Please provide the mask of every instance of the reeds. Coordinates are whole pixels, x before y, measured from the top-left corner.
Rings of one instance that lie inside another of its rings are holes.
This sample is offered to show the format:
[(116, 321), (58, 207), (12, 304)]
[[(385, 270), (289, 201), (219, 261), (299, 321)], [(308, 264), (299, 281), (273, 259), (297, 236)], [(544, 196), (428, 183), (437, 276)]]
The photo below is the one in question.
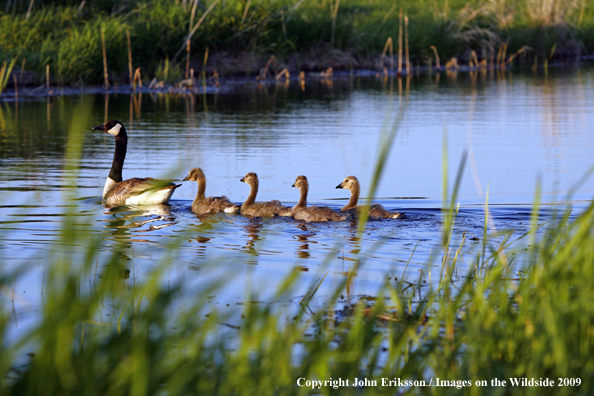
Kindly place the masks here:
[[(397, 38), (399, 57), (397, 71), (403, 73), (411, 60), (428, 62), (433, 55), (437, 62), (437, 54), (428, 45), (434, 46), (445, 60), (482, 48), (495, 53), (501, 42), (510, 42), (506, 52), (511, 54), (528, 45), (535, 56), (546, 59), (553, 44), (557, 44), (556, 58), (571, 58), (585, 52), (592, 53), (593, 30), (588, 28), (593, 22), (591, 5), (581, 0), (562, 2), (558, 0), (513, 2), (504, 0), (436, 3), (432, 0), (396, 5), (386, 0), (375, 0), (371, 3), (358, 0), (347, 5), (337, 0), (328, 2), (282, 1), (264, 6), (251, 0), (210, 0), (205, 3), (186, 1), (185, 7), (178, 1), (155, 0), (150, 8), (135, 3), (125, 6), (131, 9), (126, 13), (103, 9), (103, 3), (86, 3), (84, 13), (78, 11), (76, 6), (60, 8), (52, 6), (35, 7), (26, 20), (27, 2), (11, 2), (15, 7), (15, 14), (0, 14), (0, 42), (8, 43), (3, 50), (7, 57), (19, 56), (28, 60), (28, 71), (37, 73), (38, 82), (43, 83), (46, 63), (52, 64), (53, 78), (57, 84), (91, 83), (105, 86), (105, 62), (110, 74), (110, 84), (130, 79), (130, 53), (144, 54), (142, 58), (134, 59), (134, 66), (141, 66), (146, 75), (155, 76), (156, 68), (168, 57), (174, 65), (195, 41), (192, 50), (197, 55), (209, 44), (211, 51), (223, 52), (232, 57), (240, 57), (250, 52), (274, 55), (280, 59), (300, 59), (323, 44), (336, 47), (354, 58), (363, 59), (381, 51), (387, 37)], [(103, 29), (105, 45), (98, 38), (99, 28)], [(290, 70), (300, 70), (299, 61), (294, 61)], [(498, 67), (508, 61), (507, 55), (496, 63)], [(189, 65), (186, 57), (184, 76), (188, 77)], [(406, 24), (409, 15), (414, 15), (414, 24)], [(245, 72), (245, 65), (241, 65), (241, 70), (228, 70), (232, 73)], [(103, 60), (103, 45), (110, 58)], [(333, 67), (346, 67), (340, 60)], [(577, 24), (583, 26), (578, 32), (572, 28)], [(126, 40), (129, 35), (135, 39), (133, 43)], [(361, 67), (372, 67), (362, 61)]]
[(135, 89), (134, 76), (132, 58), (132, 50), (131, 43), (130, 30), (126, 29), (127, 40), (128, 54), (128, 61), (129, 79), (130, 85), (134, 87)]
[(4, 89), (7, 85), (8, 84), (9, 76), (11, 75), (13, 68), (16, 63), (17, 59), (16, 56), (9, 61), (5, 61), (2, 63), (2, 67), (0, 69), (0, 96), (1, 96)]
[(107, 56), (105, 42), (105, 38), (103, 28), (101, 28), (100, 31), (102, 47), (103, 60), (104, 80), (104, 87), (106, 90), (109, 89), (109, 78), (107, 64)]

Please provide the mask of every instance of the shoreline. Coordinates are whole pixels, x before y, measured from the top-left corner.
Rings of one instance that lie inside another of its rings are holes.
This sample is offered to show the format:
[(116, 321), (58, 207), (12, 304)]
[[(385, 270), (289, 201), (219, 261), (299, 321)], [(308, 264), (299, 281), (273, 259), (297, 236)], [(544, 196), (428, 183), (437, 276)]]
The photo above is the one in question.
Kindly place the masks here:
[[(284, 74), (285, 69), (275, 74), (268, 72), (265, 78), (245, 76), (238, 74), (227, 77), (220, 77), (216, 71), (209, 76), (183, 80), (177, 83), (167, 83), (154, 79), (147, 85), (134, 87), (130, 84), (114, 84), (107, 89), (103, 86), (93, 85), (76, 87), (70, 86), (50, 86), (48, 90), (45, 84), (33, 88), (29, 86), (14, 88), (14, 84), (7, 86), (0, 96), (0, 102), (12, 102), (58, 96), (72, 96), (88, 94), (106, 94), (110, 95), (123, 94), (200, 94), (229, 93), (242, 86), (251, 85), (286, 85), (297, 82), (305, 86), (312, 82), (340, 80), (356, 77), (371, 78), (407, 78), (406, 70), (398, 71), (385, 68), (381, 70), (363, 69), (339, 70), (335, 72), (332, 66), (325, 71), (319, 72), (302, 72), (298, 75)], [(594, 59), (594, 55), (581, 57), (573, 62), (557, 62), (535, 68), (527, 64), (500, 66), (496, 65), (472, 67), (468, 65), (463, 65), (447, 68), (443, 66), (439, 68), (424, 66), (415, 67), (411, 69), (410, 77), (425, 75), (439, 75), (443, 73), (463, 73), (510, 72), (530, 69), (534, 71), (552, 69), (575, 68), (590, 64)]]

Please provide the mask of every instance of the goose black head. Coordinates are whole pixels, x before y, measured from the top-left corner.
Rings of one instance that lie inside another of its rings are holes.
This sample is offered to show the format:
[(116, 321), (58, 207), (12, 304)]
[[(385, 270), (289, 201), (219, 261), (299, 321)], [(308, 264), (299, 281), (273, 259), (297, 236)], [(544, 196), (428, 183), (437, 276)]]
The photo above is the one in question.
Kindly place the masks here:
[(122, 123), (116, 120), (111, 120), (103, 124), (92, 128), (94, 130), (104, 131), (105, 132), (110, 134), (114, 136), (118, 136), (121, 132), (125, 130)]

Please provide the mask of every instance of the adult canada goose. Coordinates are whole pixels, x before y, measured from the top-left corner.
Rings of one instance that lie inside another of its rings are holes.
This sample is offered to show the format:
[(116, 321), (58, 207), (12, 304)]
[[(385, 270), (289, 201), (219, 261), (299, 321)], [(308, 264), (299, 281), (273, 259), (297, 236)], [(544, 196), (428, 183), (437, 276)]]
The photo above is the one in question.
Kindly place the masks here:
[(206, 198), (205, 195), (206, 181), (205, 176), (201, 168), (193, 168), (183, 180), (184, 181), (196, 181), (198, 185), (198, 192), (192, 204), (192, 211), (196, 214), (200, 215), (205, 214), (216, 213), (222, 211), (229, 213), (234, 213), (239, 210), (239, 206), (235, 205), (225, 196), (219, 197), (210, 197)]
[(257, 195), (259, 184), (257, 174), (253, 172), (248, 172), (244, 178), (240, 179), (241, 182), (244, 182), (250, 186), (250, 194), (241, 206), (240, 213), (243, 215), (260, 217), (269, 216), (291, 216), (291, 208), (283, 206), (277, 199), (269, 202), (260, 202), (256, 203), (255, 200)]
[(122, 175), (122, 170), (126, 154), (127, 146), (127, 136), (126, 131), (122, 123), (116, 120), (111, 120), (99, 126), (93, 127), (92, 129), (106, 132), (115, 137), (116, 143), (114, 156), (112, 166), (104, 187), (103, 196), (103, 204), (107, 206), (166, 204), (177, 187), (182, 186), (169, 181), (158, 180), (151, 178), (132, 178), (127, 180), (123, 180)]
[(346, 221), (346, 216), (338, 213), (328, 207), (321, 207), (315, 206), (307, 207), (307, 198), (309, 186), (306, 176), (298, 176), (292, 186), (300, 189), (300, 198), (298, 203), (292, 209), (292, 215), (295, 219), (302, 220), (309, 222), (336, 221)]
[[(362, 208), (357, 206), (360, 192), (360, 186), (356, 176), (349, 176), (344, 179), (342, 183), (335, 187), (338, 189), (349, 189), (351, 192), (351, 196), (349, 202), (339, 211), (344, 212), (358, 212)], [(384, 209), (382, 205), (378, 204), (372, 204), (369, 213), (369, 217), (380, 218), (401, 218), (405, 213), (391, 212)]]

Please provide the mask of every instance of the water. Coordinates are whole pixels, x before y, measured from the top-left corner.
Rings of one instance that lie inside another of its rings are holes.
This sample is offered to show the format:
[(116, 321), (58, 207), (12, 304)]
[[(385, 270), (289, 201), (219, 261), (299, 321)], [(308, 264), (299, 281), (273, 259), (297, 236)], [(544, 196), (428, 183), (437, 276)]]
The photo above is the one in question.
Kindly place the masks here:
[[(185, 279), (188, 300), (203, 292), (199, 286), (217, 281), (225, 285), (212, 296), (212, 302), (221, 306), (243, 303), (248, 287), (263, 301), (271, 301), (282, 279), (295, 269), (303, 274), (293, 300), (298, 302), (313, 282), (328, 271), (329, 276), (318, 293), (322, 298), (334, 283), (344, 278), (357, 257), (365, 259), (350, 290), (355, 296), (373, 295), (385, 279), (405, 278), (436, 283), (441, 271), (442, 182), (443, 149), (447, 141), (448, 183), (451, 191), (460, 159), (465, 151), (469, 156), (460, 187), (460, 210), (451, 246), (456, 250), (466, 232), (462, 253), (471, 253), (482, 247), (486, 190), (493, 215), (491, 232), (509, 230), (517, 237), (528, 229), (537, 180), (541, 180), (543, 202), (547, 205), (542, 222), (559, 202), (584, 207), (594, 194), (594, 182), (588, 179), (566, 202), (566, 194), (591, 166), (594, 141), (590, 136), (594, 118), (594, 68), (506, 73), (420, 75), (407, 82), (370, 76), (341, 76), (332, 81), (307, 80), (304, 90), (299, 84), (233, 85), (208, 95), (123, 94), (68, 96), (0, 103), (0, 259), (5, 272), (30, 269), (15, 280), (15, 326), (25, 326), (42, 313), (42, 286), (49, 257), (56, 252), (82, 249), (77, 237), (63, 244), (58, 235), (65, 212), (73, 207), (67, 198), (74, 193), (78, 219), (87, 221), (76, 231), (79, 236), (105, 235), (96, 264), (98, 277), (110, 252), (117, 247), (131, 274), (127, 282), (135, 282), (165, 257), (169, 266), (167, 283)], [(288, 219), (253, 219), (223, 214), (198, 219), (189, 209), (198, 186), (189, 181), (176, 191), (169, 206), (105, 209), (99, 201), (113, 155), (114, 141), (111, 135), (90, 130), (107, 119), (119, 119), (127, 127), (129, 143), (123, 178), (147, 176), (182, 179), (192, 167), (201, 166), (207, 177), (207, 195), (225, 195), (238, 204), (247, 197), (249, 187), (238, 180), (248, 172), (256, 172), (261, 180), (258, 200), (278, 199), (289, 206), (296, 203), (299, 191), (291, 187), (297, 175), (306, 175), (310, 183), (309, 204), (328, 205), (337, 210), (348, 201), (349, 191), (334, 189), (348, 174), (359, 177), (363, 197), (368, 191), (382, 136), (393, 128), (400, 112), (403, 116), (374, 199), (389, 209), (407, 212), (407, 219), (374, 221), (367, 226), (363, 240), (357, 238), (355, 225), (349, 223), (307, 224)], [(65, 167), (69, 125), (82, 102), (92, 104), (88, 128), (78, 131), (84, 141), (78, 179)], [(180, 243), (176, 258), (167, 258), (167, 243)], [(461, 260), (458, 276), (472, 264)], [(504, 237), (498, 234), (488, 240), (496, 246)]]

